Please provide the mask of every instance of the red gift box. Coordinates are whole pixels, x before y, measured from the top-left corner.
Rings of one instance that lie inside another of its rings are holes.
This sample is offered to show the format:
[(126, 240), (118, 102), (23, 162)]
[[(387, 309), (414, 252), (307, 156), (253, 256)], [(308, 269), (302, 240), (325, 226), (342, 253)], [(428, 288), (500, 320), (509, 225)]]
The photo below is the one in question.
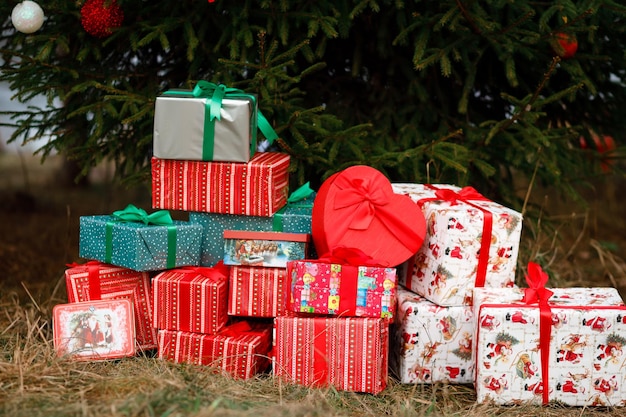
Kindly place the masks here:
[(285, 311), (285, 288), (287, 276), (286, 268), (247, 267), (243, 266), (234, 266), (230, 268), (229, 281), (229, 293), (228, 314), (232, 316), (271, 317), (277, 317)]
[(154, 277), (152, 282), (154, 307), (153, 326), (161, 330), (174, 330), (198, 333), (212, 334), (216, 333), (224, 327), (228, 320), (227, 310), (228, 304), (228, 268), (220, 264), (212, 268), (204, 267), (186, 267), (164, 271)]
[(317, 194), (312, 213), (312, 233), (316, 251), (322, 255), (339, 246), (359, 249), (369, 256), (379, 261), (380, 265), (393, 267), (399, 265), (418, 251), (422, 244), (426, 233), (424, 215), (420, 208), (407, 196), (394, 193), (390, 182), (380, 171), (368, 166), (356, 165), (330, 176), (321, 186)]
[(139, 349), (153, 349), (157, 347), (156, 332), (152, 325), (152, 310), (150, 280), (148, 273), (111, 265), (95, 261), (90, 261), (83, 264), (71, 264), (65, 273), (68, 302), (73, 303), (77, 302), (101, 300), (128, 299), (132, 302), (135, 316), (136, 332), (136, 340)]
[(287, 381), (307, 386), (333, 386), (339, 390), (377, 394), (386, 388), (388, 373), (388, 323), (385, 319), (365, 318), (295, 317), (275, 317), (274, 326), (275, 336), (273, 353), (273, 371), (275, 376)]
[(152, 207), (157, 208), (201, 212), (270, 217), (286, 204), (288, 192), (288, 169), (291, 158), (288, 154), (273, 152), (256, 153), (248, 163), (226, 162), (208, 162), (184, 160), (171, 160), (152, 158)]
[(246, 379), (266, 370), (270, 363), (268, 354), (271, 347), (272, 330), (271, 325), (256, 323), (251, 325), (246, 322), (240, 322), (224, 327), (218, 334), (210, 335), (179, 331), (158, 330), (159, 344), (158, 357), (167, 360), (177, 363), (185, 363), (209, 366), (235, 378)]

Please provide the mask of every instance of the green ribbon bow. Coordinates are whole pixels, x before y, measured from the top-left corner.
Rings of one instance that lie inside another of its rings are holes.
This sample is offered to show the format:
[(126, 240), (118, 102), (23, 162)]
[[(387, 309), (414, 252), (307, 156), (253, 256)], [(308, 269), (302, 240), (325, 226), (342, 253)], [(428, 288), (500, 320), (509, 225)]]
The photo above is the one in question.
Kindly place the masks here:
[(204, 130), (202, 159), (206, 161), (212, 161), (214, 156), (215, 130), (215, 122), (221, 120), (221, 114), (222, 102), (224, 98), (240, 99), (249, 100), (253, 103), (253, 108), (257, 110), (256, 115), (256, 119), (253, 119), (257, 126), (253, 126), (252, 133), (252, 139), (250, 147), (250, 153), (251, 157), (257, 149), (256, 131), (257, 127), (261, 131), (269, 143), (271, 145), (278, 136), (268, 121), (257, 107), (256, 95), (246, 93), (239, 89), (226, 87), (224, 84), (217, 84), (201, 80), (196, 83), (191, 93), (187, 91), (171, 90), (165, 91), (163, 95), (178, 95), (187, 96), (191, 95), (196, 98), (206, 98), (204, 120)]
[(105, 254), (105, 263), (111, 263), (113, 254), (112, 246), (113, 238), (113, 228), (116, 223), (125, 222), (129, 222), (142, 223), (146, 225), (167, 226), (167, 252), (166, 269), (175, 268), (176, 262), (177, 230), (168, 210), (160, 210), (153, 213), (149, 214), (144, 210), (133, 205), (129, 204), (125, 209), (116, 211), (112, 215), (115, 219), (106, 223), (105, 237), (106, 241)]
[(291, 193), (287, 200), (287, 204), (273, 215), (273, 231), (282, 232), (283, 230), (283, 218), (285, 211), (289, 208), (295, 207), (312, 208), (313, 204), (304, 202), (315, 192), (310, 187), (310, 183), (307, 182)]

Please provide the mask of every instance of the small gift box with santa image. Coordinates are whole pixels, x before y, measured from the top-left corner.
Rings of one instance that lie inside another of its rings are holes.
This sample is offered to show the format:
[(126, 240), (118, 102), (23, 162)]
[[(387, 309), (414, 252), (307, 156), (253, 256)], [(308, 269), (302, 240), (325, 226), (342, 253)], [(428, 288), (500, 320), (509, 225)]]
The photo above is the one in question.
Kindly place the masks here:
[(478, 403), (491, 402), (499, 404), (537, 403), (546, 404), (554, 401), (573, 406), (620, 406), (626, 404), (626, 375), (623, 371), (626, 361), (622, 350), (626, 342), (626, 308), (616, 288), (545, 288), (549, 276), (534, 262), (528, 264), (527, 288), (475, 288), (474, 293), (474, 312), (476, 320), (474, 339), (474, 358), (476, 366), (475, 385)]

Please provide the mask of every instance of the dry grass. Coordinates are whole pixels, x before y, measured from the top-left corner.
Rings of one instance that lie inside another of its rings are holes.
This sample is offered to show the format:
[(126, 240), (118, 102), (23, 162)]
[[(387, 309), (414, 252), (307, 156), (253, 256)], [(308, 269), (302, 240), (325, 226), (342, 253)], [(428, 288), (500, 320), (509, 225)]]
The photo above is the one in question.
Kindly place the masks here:
[[(4, 275), (0, 288), (0, 415), (15, 416), (169, 416), (293, 416), (463, 416), (467, 417), (508, 416), (560, 416), (567, 417), (620, 416), (626, 414), (623, 409), (587, 409), (554, 405), (543, 407), (526, 406), (502, 407), (476, 404), (472, 386), (439, 384), (433, 385), (400, 385), (392, 379), (388, 388), (378, 396), (337, 391), (333, 389), (315, 389), (283, 384), (266, 374), (248, 381), (238, 381), (214, 373), (208, 368), (174, 364), (146, 355), (109, 362), (74, 362), (56, 357), (52, 344), (51, 312), (54, 305), (67, 302), (63, 273), (66, 263), (77, 261), (78, 219), (79, 215), (107, 213), (131, 202), (148, 208), (149, 189), (123, 190), (108, 186), (99, 186), (80, 190), (49, 187), (31, 175), (28, 189), (16, 186), (17, 180), (0, 192), (2, 220), (0, 224), (0, 267)], [(568, 213), (562, 218), (552, 218), (557, 228), (551, 232), (537, 224), (525, 224), (521, 260), (540, 259), (547, 265), (554, 279), (551, 286), (616, 286), (623, 294), (626, 287), (626, 272), (623, 253), (626, 238), (617, 236), (625, 228), (604, 226), (594, 210), (581, 215)]]

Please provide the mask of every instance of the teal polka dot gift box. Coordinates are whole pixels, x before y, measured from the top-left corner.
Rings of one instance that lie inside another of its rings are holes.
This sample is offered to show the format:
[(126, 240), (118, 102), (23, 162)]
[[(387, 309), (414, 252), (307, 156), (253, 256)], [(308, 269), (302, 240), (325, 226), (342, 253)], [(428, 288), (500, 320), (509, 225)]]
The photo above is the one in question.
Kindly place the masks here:
[(172, 219), (168, 211), (162, 210), (149, 214), (142, 209), (129, 205), (123, 210), (117, 211), (110, 215), (80, 216), (79, 245), (79, 256), (86, 259), (91, 259), (139, 271), (149, 271), (169, 269), (182, 266), (199, 265), (203, 227), (199, 225), (184, 221)]

